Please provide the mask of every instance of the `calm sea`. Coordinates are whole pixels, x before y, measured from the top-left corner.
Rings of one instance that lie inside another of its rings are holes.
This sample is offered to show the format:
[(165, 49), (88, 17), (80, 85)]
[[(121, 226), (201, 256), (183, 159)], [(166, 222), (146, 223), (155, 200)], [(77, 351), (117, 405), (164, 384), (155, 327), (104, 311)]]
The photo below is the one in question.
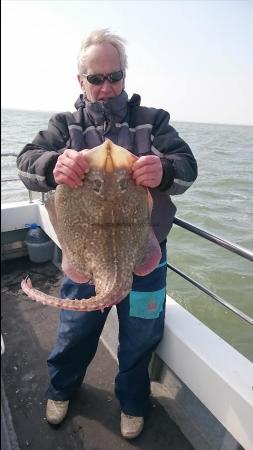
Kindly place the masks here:
[[(199, 176), (193, 186), (182, 196), (174, 196), (173, 200), (177, 207), (177, 216), (238, 245), (253, 250), (253, 127), (243, 126), (174, 122), (172, 124), (191, 147), (199, 165)], [(199, 282), (249, 315), (253, 317), (253, 265), (248, 261), (186, 231), (174, 226), (168, 238), (168, 250), (169, 262)], [(253, 361), (253, 327), (240, 319), (222, 306), (172, 272), (168, 274), (168, 293), (213, 330), (246, 356)], [(38, 131), (47, 127), (47, 122), (53, 113), (9, 110), (2, 110), (2, 155), (8, 153), (18, 153), (26, 143), (30, 142)], [(27, 192), (20, 181), (2, 183), (2, 202), (27, 199)], [(15, 157), (2, 157), (2, 181), (17, 176)]]

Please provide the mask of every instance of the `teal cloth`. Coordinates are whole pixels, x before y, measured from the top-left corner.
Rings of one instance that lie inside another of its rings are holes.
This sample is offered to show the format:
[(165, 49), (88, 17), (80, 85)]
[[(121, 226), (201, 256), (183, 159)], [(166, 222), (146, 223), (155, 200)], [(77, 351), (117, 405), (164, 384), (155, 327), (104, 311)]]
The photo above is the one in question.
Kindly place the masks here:
[(135, 317), (147, 319), (152, 319), (157, 318), (163, 309), (163, 306), (166, 294), (166, 287), (156, 291), (151, 292), (131, 291), (129, 295), (130, 309), (130, 316)]

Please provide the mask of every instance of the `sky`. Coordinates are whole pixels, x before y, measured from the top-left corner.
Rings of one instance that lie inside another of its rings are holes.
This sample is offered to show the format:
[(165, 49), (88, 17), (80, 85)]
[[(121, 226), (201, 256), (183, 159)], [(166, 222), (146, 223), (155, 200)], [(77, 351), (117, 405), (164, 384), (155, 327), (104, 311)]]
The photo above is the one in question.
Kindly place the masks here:
[(64, 111), (74, 111), (74, 103), (81, 91), (77, 79), (77, 57), (81, 41), (86, 36), (94, 29), (107, 28), (123, 37), (127, 42), (128, 66), (126, 82), (126, 90), (130, 98), (133, 93), (141, 94), (142, 105), (165, 109), (170, 112), (171, 120), (178, 121), (253, 125), (253, 0), (127, 0), (98, 1), (81, 0), (2, 0), (2, 45), (2, 107), (27, 110)]

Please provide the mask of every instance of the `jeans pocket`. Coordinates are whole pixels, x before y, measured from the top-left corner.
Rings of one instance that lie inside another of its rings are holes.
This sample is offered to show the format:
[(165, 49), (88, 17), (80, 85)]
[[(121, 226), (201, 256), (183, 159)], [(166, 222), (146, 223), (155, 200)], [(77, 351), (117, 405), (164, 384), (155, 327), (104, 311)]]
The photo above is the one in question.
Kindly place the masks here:
[(131, 291), (129, 295), (130, 312), (129, 313), (131, 317), (134, 317), (146, 319), (153, 319), (158, 318), (163, 309), (166, 293), (166, 289), (165, 287), (159, 290), (151, 292)]

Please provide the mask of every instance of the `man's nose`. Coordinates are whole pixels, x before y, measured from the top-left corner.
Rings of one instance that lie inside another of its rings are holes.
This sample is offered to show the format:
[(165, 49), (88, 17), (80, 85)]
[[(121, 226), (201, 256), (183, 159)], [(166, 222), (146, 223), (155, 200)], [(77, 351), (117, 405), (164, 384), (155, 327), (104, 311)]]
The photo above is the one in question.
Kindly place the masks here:
[(107, 80), (106, 79), (101, 87), (101, 91), (103, 92), (107, 92), (111, 90), (111, 83)]

